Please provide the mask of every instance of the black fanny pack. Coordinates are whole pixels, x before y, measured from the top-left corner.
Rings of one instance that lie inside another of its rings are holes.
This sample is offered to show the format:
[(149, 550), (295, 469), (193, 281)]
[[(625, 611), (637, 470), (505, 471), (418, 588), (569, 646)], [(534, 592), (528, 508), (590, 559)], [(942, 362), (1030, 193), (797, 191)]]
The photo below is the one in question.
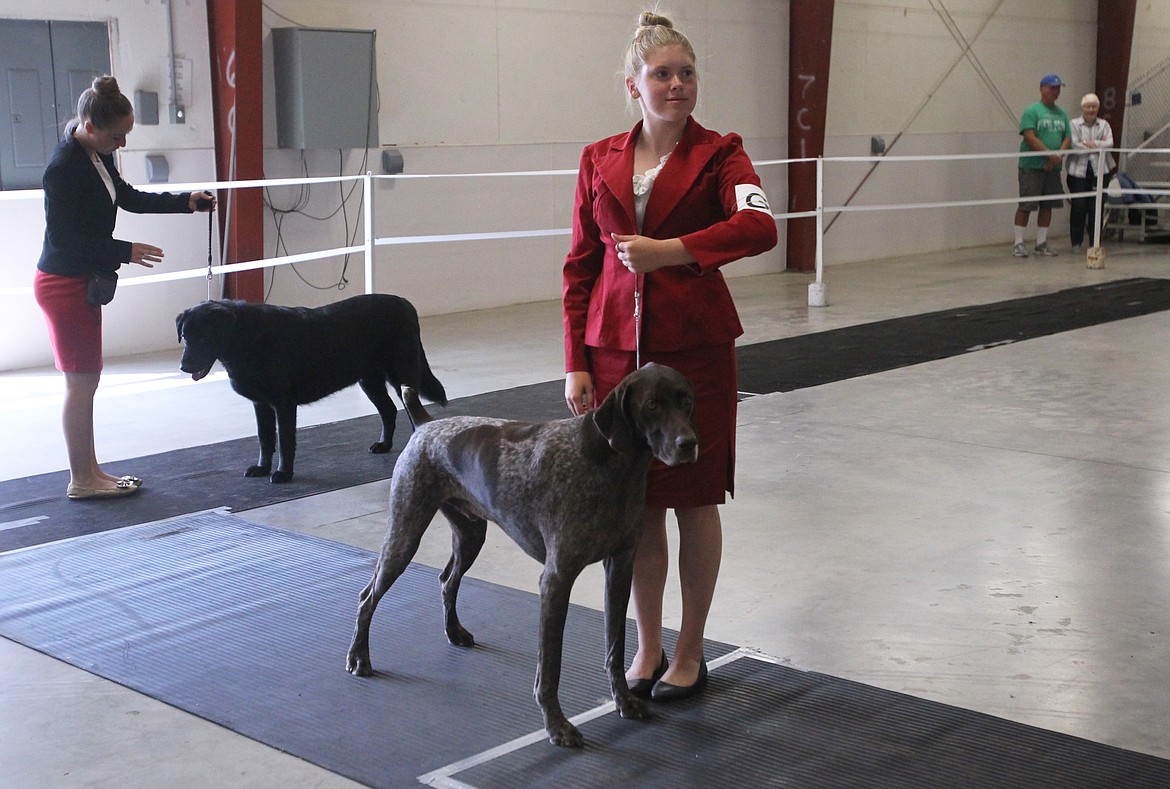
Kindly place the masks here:
[(110, 303), (115, 295), (118, 279), (118, 274), (114, 272), (101, 271), (91, 273), (88, 280), (86, 298), (88, 303), (95, 306), (100, 306)]

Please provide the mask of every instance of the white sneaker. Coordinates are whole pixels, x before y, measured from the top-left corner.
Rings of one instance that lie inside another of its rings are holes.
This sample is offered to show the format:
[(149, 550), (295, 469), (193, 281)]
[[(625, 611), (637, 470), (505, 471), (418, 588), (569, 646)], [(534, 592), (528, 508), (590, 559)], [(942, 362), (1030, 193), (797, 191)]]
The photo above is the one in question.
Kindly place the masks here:
[(1015, 258), (1027, 258), (1029, 254), (1026, 247), (1023, 243), (1018, 243), (1013, 246), (1012, 253)]
[(1037, 244), (1034, 248), (1034, 254), (1038, 256), (1049, 256), (1054, 257), (1058, 255), (1057, 250), (1052, 249), (1047, 242), (1041, 244)]

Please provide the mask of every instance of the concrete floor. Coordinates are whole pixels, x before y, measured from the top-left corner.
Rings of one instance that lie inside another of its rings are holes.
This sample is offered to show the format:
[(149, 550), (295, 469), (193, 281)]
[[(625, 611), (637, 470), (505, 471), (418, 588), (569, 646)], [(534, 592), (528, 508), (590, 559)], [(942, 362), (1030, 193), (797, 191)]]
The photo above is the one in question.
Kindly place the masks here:
[[(707, 636), (762, 651), (786, 663), (1170, 759), (1170, 486), (1170, 313), (1163, 312), (790, 393), (749, 398), (740, 407), (737, 497), (724, 508), (725, 558)], [(0, 787), (347, 786), (351, 781), (6, 640), (0, 638)], [(985, 303), (1133, 276), (1170, 277), (1170, 247), (1129, 243), (1109, 247), (1105, 270), (1089, 270), (1078, 256), (1016, 261), (1001, 247), (829, 267), (826, 278), (829, 307), (807, 307), (808, 274), (778, 274), (730, 280), (750, 343), (962, 305)], [(116, 460), (254, 434), (250, 404), (231, 392), (222, 373), (194, 385), (178, 372), (176, 352), (108, 361), (97, 409), (99, 455), (110, 470), (150, 477), (150, 470)], [(562, 376), (559, 304), (542, 303), (423, 319), (423, 335), (433, 367), (453, 398)], [(0, 374), (0, 479), (58, 470), (65, 464), (59, 430), (60, 376), (49, 368)], [(242, 513), (242, 517), (376, 550), (383, 534), (387, 483), (381, 482)], [(495, 529), (471, 575), (534, 592), (539, 568)], [(301, 424), (323, 423), (373, 412), (357, 388), (301, 410)], [(416, 560), (441, 567), (450, 548), (445, 528), (435, 524)], [(601, 573), (594, 567), (575, 586), (574, 602), (601, 609)], [(678, 627), (677, 587), (667, 592), (666, 625)]]

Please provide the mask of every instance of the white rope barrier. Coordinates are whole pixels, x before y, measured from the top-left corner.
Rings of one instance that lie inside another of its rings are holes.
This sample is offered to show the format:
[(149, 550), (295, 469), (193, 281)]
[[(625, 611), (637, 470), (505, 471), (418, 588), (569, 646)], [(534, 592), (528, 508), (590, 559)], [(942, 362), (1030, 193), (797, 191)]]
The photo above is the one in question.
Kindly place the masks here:
[[(512, 177), (577, 177), (576, 169), (520, 171), (378, 175), (368, 172), (363, 175), (350, 175), (142, 185), (135, 188), (151, 192), (243, 189), (363, 181), (365, 233), (363, 244), (249, 261), (122, 278), (119, 285), (127, 287), (199, 278), (281, 266), (360, 253), (365, 255), (367, 293), (373, 291), (373, 249), (378, 246), (391, 246), (565, 236), (572, 232), (567, 228), (395, 236), (377, 236), (374, 217), (372, 183), (376, 180), (425, 180)], [(758, 168), (797, 164), (816, 164), (815, 209), (771, 214), (777, 220), (813, 218), (817, 219), (815, 281), (810, 287), (810, 306), (825, 306), (823, 247), (825, 214), (958, 208), (1019, 203), (1019, 196), (951, 201), (829, 206), (824, 205), (825, 166), (838, 164), (915, 163), (973, 160), (1016, 159), (1040, 154), (1036, 152), (921, 155), (849, 156), (760, 160), (753, 163)], [(1170, 196), (1170, 184), (1158, 183), (1155, 188), (1120, 189), (1116, 184), (1090, 192), (1066, 193), (1063, 197), (1098, 197), (1098, 212), (1107, 199), (1113, 208), (1126, 196)], [(35, 190), (0, 191), (0, 201), (41, 200), (44, 192)], [(1100, 150), (1100, 159), (1109, 154), (1170, 155), (1170, 149), (1145, 149)], [(19, 287), (0, 287), (0, 296), (31, 295), (32, 285)], [(1132, 202), (1125, 206), (1157, 210), (1170, 209), (1170, 203)], [(1065, 156), (1080, 152), (1066, 150), (1050, 152)]]
[(424, 235), (389, 237), (381, 237), (374, 240), (377, 246), (390, 245), (423, 244), (462, 241), (472, 241), (495, 240), (510, 238), (528, 238), (571, 235), (571, 228), (556, 228), (558, 229), (485, 232), (433, 235)]

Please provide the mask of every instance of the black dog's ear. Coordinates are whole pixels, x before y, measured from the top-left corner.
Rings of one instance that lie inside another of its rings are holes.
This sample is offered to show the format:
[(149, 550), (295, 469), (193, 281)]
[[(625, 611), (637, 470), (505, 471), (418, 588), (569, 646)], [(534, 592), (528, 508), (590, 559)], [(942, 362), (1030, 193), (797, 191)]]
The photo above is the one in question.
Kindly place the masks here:
[(187, 311), (185, 310), (176, 316), (175, 320), (178, 342), (182, 343), (183, 337), (183, 326)]
[(632, 453), (637, 447), (635, 428), (626, 403), (629, 399), (630, 387), (624, 380), (609, 394), (598, 408), (593, 412), (592, 417), (596, 426), (615, 451), (624, 454)]

